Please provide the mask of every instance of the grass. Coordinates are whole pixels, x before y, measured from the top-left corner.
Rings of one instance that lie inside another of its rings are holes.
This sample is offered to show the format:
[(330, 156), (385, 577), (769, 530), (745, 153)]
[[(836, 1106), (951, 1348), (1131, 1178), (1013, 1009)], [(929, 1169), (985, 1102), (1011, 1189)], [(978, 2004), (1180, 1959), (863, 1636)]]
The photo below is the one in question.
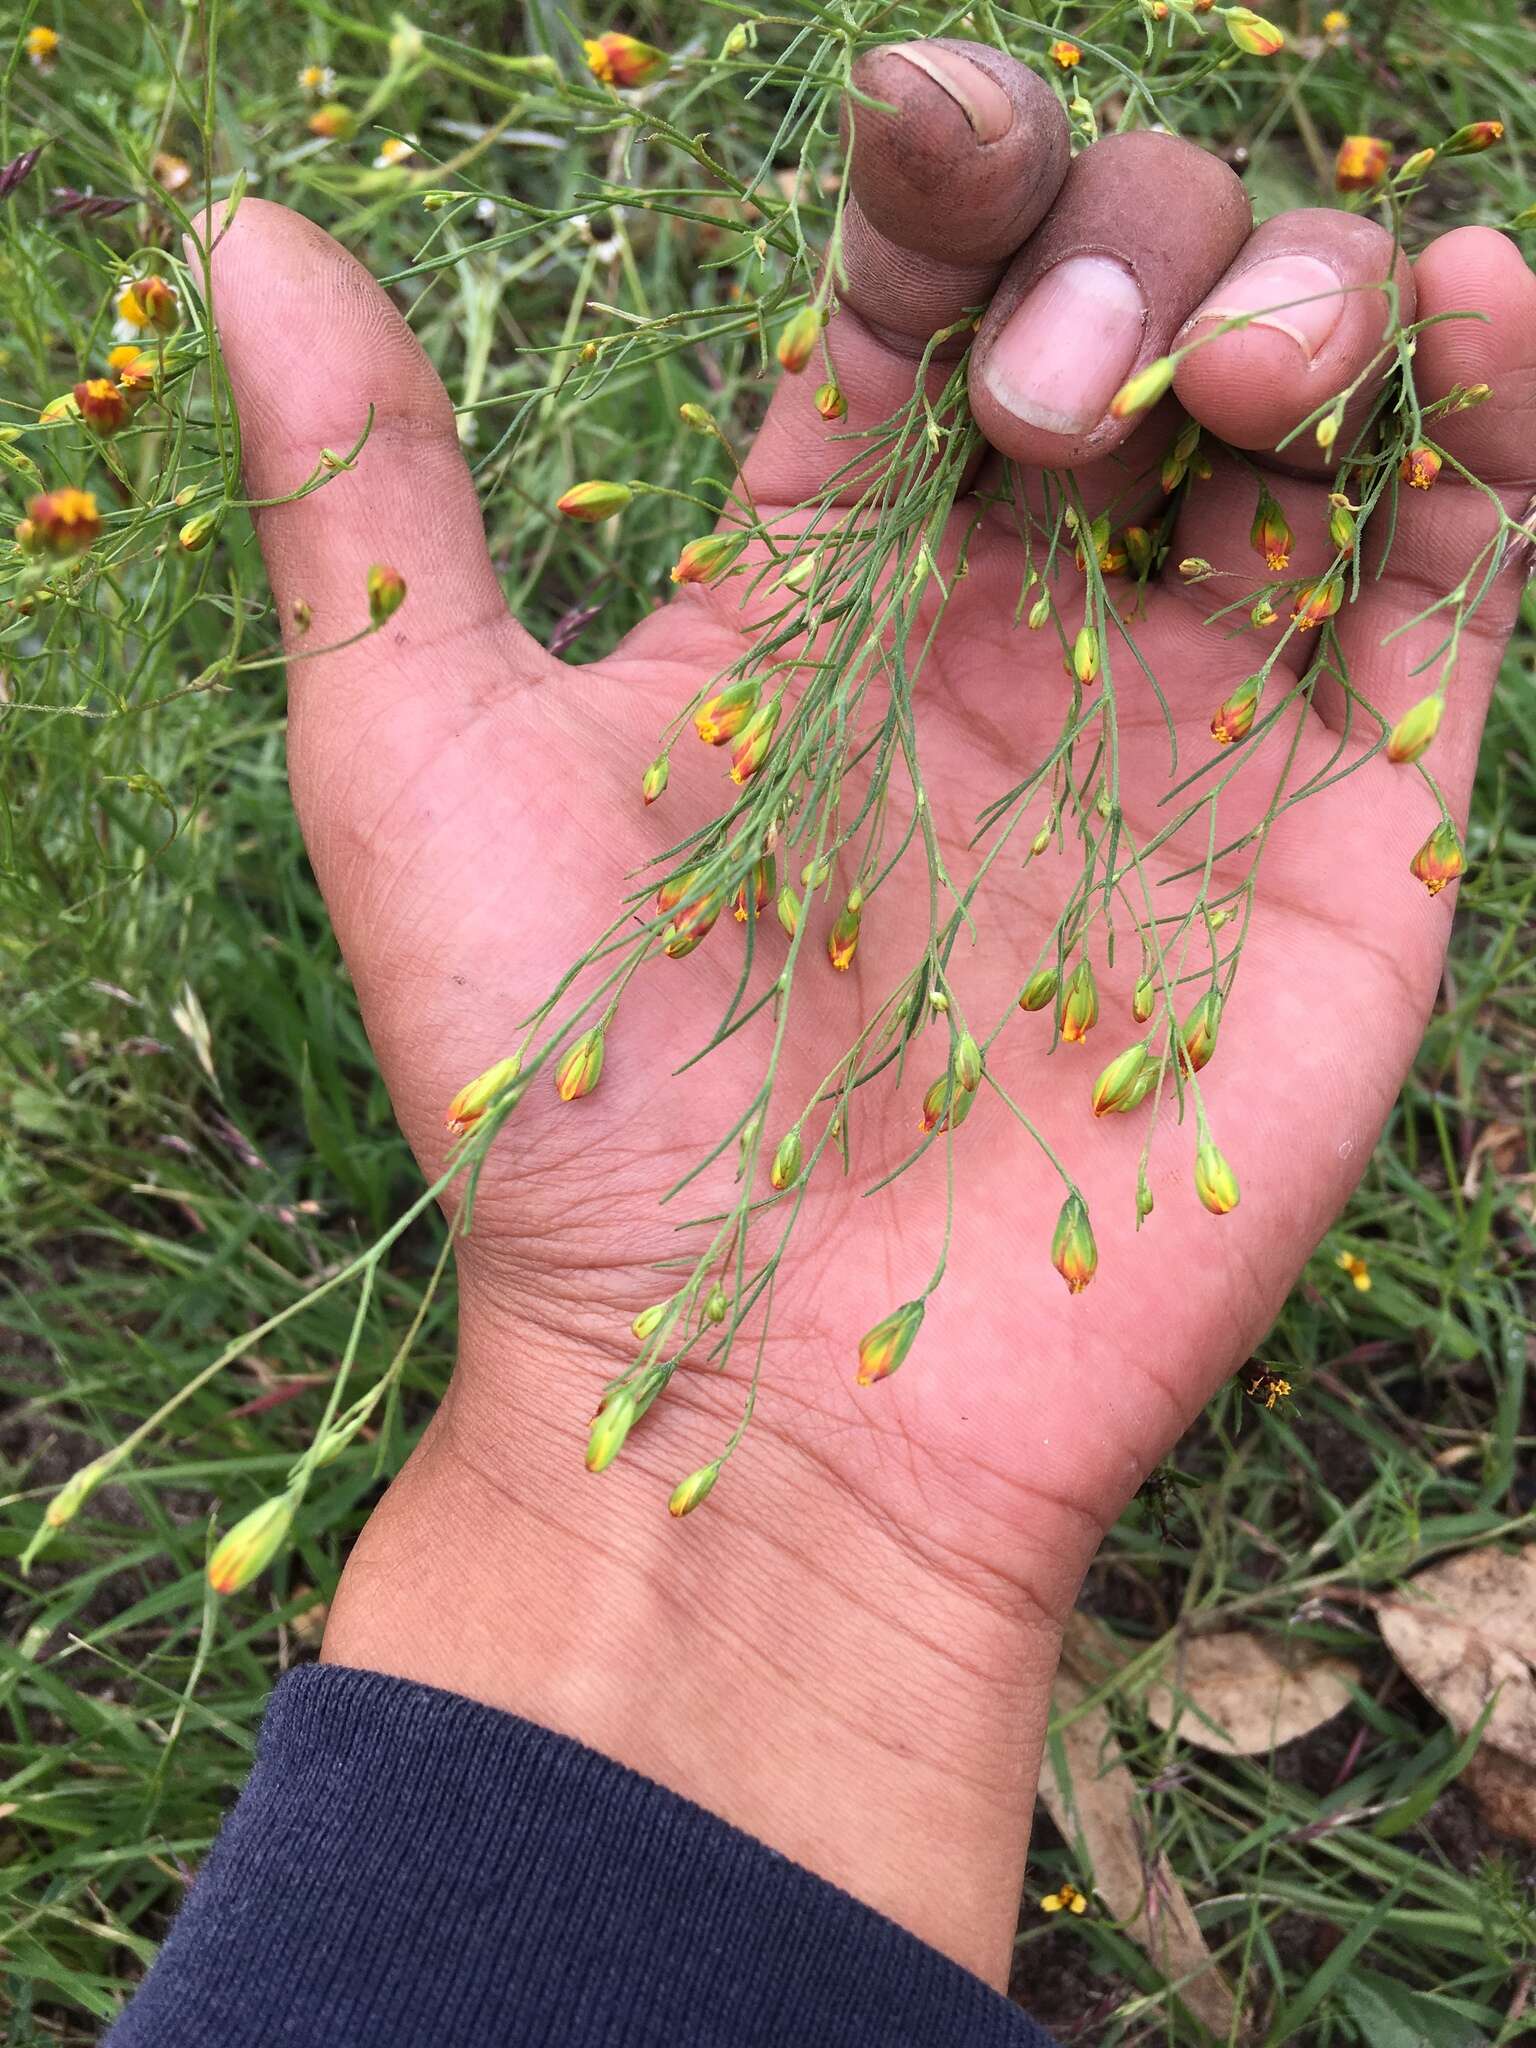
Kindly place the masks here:
[[(7, 2044), (87, 2043), (136, 1981), (242, 1776), (275, 1673), (314, 1652), (322, 1608), (351, 1539), (442, 1386), (452, 1354), (452, 1303), (433, 1300), (392, 1400), (307, 1495), (290, 1551), (255, 1589), (221, 1605), (204, 1588), (209, 1532), (273, 1490), (314, 1429), (351, 1311), (329, 1295), (195, 1394), (22, 1578), (15, 1565), (54, 1486), (182, 1391), (214, 1354), (355, 1256), (417, 1191), (287, 805), (280, 670), (229, 667), (274, 639), (259, 563), (243, 513), (229, 511), (206, 552), (157, 554), (177, 492), (213, 507), (233, 488), (202, 339), (182, 337), (174, 355), (190, 398), (124, 457), (158, 521), (121, 514), (114, 568), (71, 601), (0, 614), (0, 958), (3, 962), (0, 1331), (10, 1402), (0, 1441), (0, 1572), (10, 1616), (0, 1669), (0, 2031)], [(614, 22), (690, 60), (662, 102), (672, 138), (612, 126), (557, 9), (530, 5), (510, 51), (503, 9), (422, 7), (423, 49), (408, 50), (386, 5), (141, 4), (121, 11), (22, 9), (1, 55), (0, 162), (46, 140), (43, 160), (0, 208), (0, 421), (12, 519), (33, 487), (24, 463), (85, 475), (78, 435), (34, 426), (41, 406), (102, 362), (116, 283), (158, 245), (174, 266), (176, 210), (237, 178), (320, 219), (390, 281), (457, 401), (509, 598), (536, 634), (592, 659), (653, 603), (698, 514), (659, 495), (638, 500), (619, 529), (571, 529), (547, 509), (574, 475), (632, 474), (681, 488), (702, 462), (675, 409), (699, 398), (748, 434), (764, 402), (758, 318), (736, 295), (792, 290), (828, 216), (817, 174), (836, 160), (824, 106), (841, 34), (937, 33), (962, 18), (927, 5), (786, 10), (759, 38), (785, 64), (746, 98), (768, 58), (710, 63), (741, 10), (658, 4)], [(1516, 2041), (1536, 1976), (1536, 1861), (1488, 1831), (1454, 1780), (1402, 1835), (1360, 1817), (1455, 1762), (1456, 1739), (1392, 1664), (1361, 1602), (1440, 1554), (1529, 1534), (1536, 1493), (1530, 1271), (1535, 1203), (1536, 606), (1529, 600), (1489, 728), (1450, 969), (1416, 1072), (1359, 1194), (1297, 1288), (1264, 1353), (1296, 1390), (1273, 1414), (1225, 1395), (1181, 1447), (1172, 1517), (1134, 1506), (1094, 1567), (1086, 1603), (1145, 1649), (1199, 1617), (1307, 1636), (1356, 1660), (1363, 1678), (1352, 1710), (1274, 1758), (1226, 1762), (1160, 1735), (1129, 1685), (1110, 1698), (1156, 1836), (1267, 2039), (1328, 2043)], [(1351, 44), (1331, 47), (1289, 2), (1272, 11), (1299, 35), (1283, 60), (1212, 73), (1190, 37), (1148, 58), (1134, 7), (977, 8), (976, 24), (1029, 54), (1066, 32), (1089, 52), (1072, 84), (1112, 126), (1140, 76), (1174, 125), (1240, 161), (1261, 215), (1325, 198), (1338, 136), (1374, 130), (1402, 152), (1488, 113), (1509, 125), (1502, 150), (1445, 171), (1409, 224), (1511, 220), (1532, 201), (1536, 39), (1511, 0), (1469, 12), (1452, 0), (1352, 8)], [(1033, 1903), (1073, 1862), (1043, 1821), (1018, 1952), (1031, 2006), (1068, 2039), (1197, 2039), (1153, 1970), (1103, 1915), (1043, 1920)], [(361, 1350), (382, 1368), (420, 1306), (441, 1235), (423, 1223), (399, 1241), (381, 1274)], [(689, 333), (661, 327), (567, 386), (573, 344), (618, 323), (585, 310), (596, 299), (648, 320), (691, 307)], [(368, 115), (355, 142), (316, 141), (297, 72), (333, 65), (336, 98)], [(371, 167), (390, 132), (460, 167), (424, 185), (462, 195), (430, 212), (411, 174)], [(743, 226), (683, 144), (703, 132), (728, 173), (765, 194), (765, 219)], [(50, 75), (29, 65), (19, 35), (51, 20), (65, 35)], [(153, 157), (183, 157), (191, 184), (156, 199)], [(58, 191), (134, 199), (123, 211), (59, 210)], [(1368, 1294), (1335, 1264), (1341, 1249), (1368, 1260)]]

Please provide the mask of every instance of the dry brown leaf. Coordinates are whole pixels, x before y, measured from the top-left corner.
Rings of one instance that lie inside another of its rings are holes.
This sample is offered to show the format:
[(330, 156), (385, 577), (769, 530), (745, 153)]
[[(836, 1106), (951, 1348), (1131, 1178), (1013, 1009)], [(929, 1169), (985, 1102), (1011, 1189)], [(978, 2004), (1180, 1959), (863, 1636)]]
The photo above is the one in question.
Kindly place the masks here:
[(1192, 2014), (1223, 2039), (1232, 2033), (1236, 2010), (1230, 1987), (1216, 1966), (1186, 1896), (1165, 1856), (1149, 1852), (1136, 1785), (1103, 1707), (1078, 1711), (1092, 1690), (1064, 1669), (1058, 1675), (1052, 1703), (1063, 1723), (1048, 1750), (1040, 1785), (1041, 1797), (1063, 1837), (1074, 1846), (1099, 1900), (1171, 1983), (1181, 1985), (1177, 1995)]
[(1246, 1631), (1187, 1637), (1177, 1648), (1169, 1664), (1169, 1681), (1152, 1684), (1145, 1697), (1147, 1714), (1159, 1728), (1172, 1731), (1178, 1738), (1224, 1754), (1259, 1755), (1309, 1733), (1349, 1705), (1355, 1671), (1344, 1659), (1285, 1655), (1268, 1636)]
[(1507, 1839), (1536, 1847), (1536, 1772), (1528, 1765), (1483, 1742), (1470, 1759), (1459, 1781), (1474, 1798), (1484, 1822), (1496, 1833)]
[(1470, 1731), (1496, 1691), (1498, 1696), (1485, 1727), (1484, 1743), (1536, 1769), (1536, 1680), (1531, 1661), (1536, 1655), (1536, 1544), (1513, 1552), (1487, 1550), (1465, 1553), (1431, 1567), (1375, 1605), (1379, 1628), (1401, 1667), (1461, 1735)]
[(1481, 1182), (1485, 1159), (1500, 1176), (1508, 1175), (1519, 1161), (1524, 1150), (1525, 1134), (1523, 1126), (1495, 1119), (1483, 1128), (1472, 1146), (1462, 1186), (1463, 1197), (1469, 1200), (1476, 1196)]

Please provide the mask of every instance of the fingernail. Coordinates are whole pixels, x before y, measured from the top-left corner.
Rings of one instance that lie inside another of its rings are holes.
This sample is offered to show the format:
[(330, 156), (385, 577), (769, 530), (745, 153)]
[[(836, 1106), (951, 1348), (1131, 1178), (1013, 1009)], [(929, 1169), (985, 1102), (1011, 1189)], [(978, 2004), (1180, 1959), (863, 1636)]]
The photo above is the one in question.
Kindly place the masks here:
[(934, 44), (910, 43), (889, 46), (889, 51), (925, 74), (960, 106), (979, 142), (990, 143), (999, 140), (1010, 128), (1015, 110), (1007, 92), (975, 64), (954, 52)]
[(1134, 365), (1142, 344), (1146, 312), (1138, 285), (1123, 265), (1109, 258), (1084, 255), (1062, 261), (1038, 280), (1001, 330), (980, 372), (993, 397), (1021, 420), (1056, 434), (1080, 434), (1097, 424)]
[(1221, 286), (1191, 319), (1190, 324), (1242, 314), (1255, 314), (1250, 324), (1284, 333), (1297, 343), (1309, 361), (1335, 330), (1345, 306), (1340, 276), (1324, 261), (1303, 255), (1290, 255), (1259, 262)]

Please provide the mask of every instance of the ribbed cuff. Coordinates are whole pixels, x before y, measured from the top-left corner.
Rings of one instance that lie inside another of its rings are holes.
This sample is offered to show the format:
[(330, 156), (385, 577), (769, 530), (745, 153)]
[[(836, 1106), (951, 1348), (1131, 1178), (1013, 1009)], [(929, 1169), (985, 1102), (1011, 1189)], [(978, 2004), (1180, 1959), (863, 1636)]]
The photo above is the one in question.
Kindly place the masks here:
[(107, 2037), (106, 2048), (523, 2048), (909, 2048), (1049, 2048), (1048, 2038), (1012, 2003), (905, 1929), (708, 1812), (573, 1740), (458, 1696), (376, 1674), (318, 1665), (290, 1673), (277, 1686), (264, 1723), (254, 1772), (145, 1983)]

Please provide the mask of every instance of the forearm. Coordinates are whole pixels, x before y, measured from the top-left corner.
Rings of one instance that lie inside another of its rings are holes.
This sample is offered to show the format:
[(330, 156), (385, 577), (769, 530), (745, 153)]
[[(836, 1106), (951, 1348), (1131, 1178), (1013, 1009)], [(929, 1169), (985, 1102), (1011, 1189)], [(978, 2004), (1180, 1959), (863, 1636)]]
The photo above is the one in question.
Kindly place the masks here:
[(919, 1531), (879, 1526), (834, 1478), (757, 1418), (749, 1458), (699, 1516), (679, 1525), (658, 1509), (698, 1433), (697, 1403), (728, 1389), (692, 1380), (688, 1397), (662, 1406), (601, 1479), (586, 1473), (568, 1360), (506, 1359), (499, 1335), (469, 1328), (464, 1365), (428, 1438), (373, 1517), (350, 1560), (324, 1639), (327, 1660), (419, 1680), (507, 1710), (572, 1736), (682, 1794), (852, 1893), (995, 1984), (1006, 1982), (1058, 1634), (1032, 1591), (935, 1549)]

